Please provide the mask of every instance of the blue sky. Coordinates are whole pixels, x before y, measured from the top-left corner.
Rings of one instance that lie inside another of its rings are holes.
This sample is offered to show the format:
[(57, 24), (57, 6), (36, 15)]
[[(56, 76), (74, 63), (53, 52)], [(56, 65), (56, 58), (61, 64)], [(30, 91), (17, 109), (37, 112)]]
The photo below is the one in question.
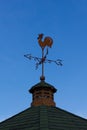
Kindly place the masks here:
[(28, 93), (28, 91), (32, 86), (40, 81), (39, 78), (41, 74), (41, 67), (37, 70), (35, 70), (35, 64), (34, 60), (30, 61), (22, 55), (30, 53), (34, 56), (41, 57), (41, 50), (39, 46), (37, 41), (37, 37), (39, 33), (44, 33), (44, 35), (52, 37), (54, 42), (52, 47), (49, 51), (48, 59), (53, 59), (55, 60), (59, 58), (63, 60), (63, 67), (60, 67), (55, 64), (45, 64), (45, 70), (46, 82), (47, 82), (55, 86), (58, 90), (56, 94), (55, 93), (55, 98), (56, 106), (71, 112), (82, 117), (87, 118), (87, 0), (7, 0), (0, 0), (0, 121), (4, 120), (24, 110), (29, 107), (32, 100), (31, 98), (31, 94)]

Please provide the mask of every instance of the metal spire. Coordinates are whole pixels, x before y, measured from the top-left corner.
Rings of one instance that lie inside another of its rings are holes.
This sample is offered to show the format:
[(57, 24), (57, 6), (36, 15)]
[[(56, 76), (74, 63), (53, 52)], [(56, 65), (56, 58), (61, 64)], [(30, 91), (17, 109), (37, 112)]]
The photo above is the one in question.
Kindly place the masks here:
[[(53, 42), (52, 38), (48, 37), (45, 37), (43, 41), (42, 42), (43, 36), (43, 34), (39, 34), (38, 38), (38, 42), (41, 48), (42, 52), (42, 57), (41, 58), (32, 56), (33, 55), (29, 54), (23, 55), (30, 60), (32, 59), (36, 61), (36, 70), (40, 64), (41, 66), (42, 64), (42, 73), (40, 78), (41, 82), (43, 80), (45, 80), (44, 71), (44, 63), (49, 63), (53, 62), (60, 66), (64, 65), (62, 64), (62, 60), (59, 59), (55, 60), (51, 60), (47, 59), (48, 51), (48, 47), (50, 47), (51, 49), (51, 47), (53, 43)], [(46, 52), (44, 55), (44, 51), (46, 48)]]

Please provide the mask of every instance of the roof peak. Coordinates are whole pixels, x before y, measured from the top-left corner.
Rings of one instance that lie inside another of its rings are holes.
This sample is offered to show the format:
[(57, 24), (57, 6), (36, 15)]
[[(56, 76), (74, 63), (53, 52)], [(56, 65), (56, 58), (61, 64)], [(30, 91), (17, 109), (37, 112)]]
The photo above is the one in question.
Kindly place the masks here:
[(40, 81), (40, 82), (31, 87), (31, 89), (29, 91), (31, 94), (35, 88), (40, 88), (38, 87), (42, 88), (46, 88), (44, 87), (50, 88), (51, 87), (54, 91), (54, 93), (58, 90), (52, 85), (43, 80)]
[(4, 130), (4, 129), (8, 130), (8, 129), (12, 130), (15, 129), (19, 130), (23, 129), (21, 130), (30, 129), (28, 130), (35, 129), (40, 129), (40, 128), (45, 130), (50, 129), (64, 129), (62, 130), (69, 129), (75, 130), (80, 129), (87, 130), (87, 119), (85, 119), (62, 109), (55, 107), (43, 106), (39, 106), (37, 107), (31, 107), (21, 112), (6, 120), (0, 123), (0, 130)]

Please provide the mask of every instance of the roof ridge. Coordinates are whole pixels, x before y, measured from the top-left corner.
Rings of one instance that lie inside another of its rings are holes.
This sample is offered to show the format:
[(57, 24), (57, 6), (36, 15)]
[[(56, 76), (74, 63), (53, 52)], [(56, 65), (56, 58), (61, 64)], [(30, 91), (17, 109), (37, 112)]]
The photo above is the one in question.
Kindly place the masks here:
[[(47, 129), (48, 127), (48, 111), (47, 106), (42, 105), (44, 106), (40, 106), (40, 128), (42, 128)], [(44, 107), (44, 109), (42, 108)]]

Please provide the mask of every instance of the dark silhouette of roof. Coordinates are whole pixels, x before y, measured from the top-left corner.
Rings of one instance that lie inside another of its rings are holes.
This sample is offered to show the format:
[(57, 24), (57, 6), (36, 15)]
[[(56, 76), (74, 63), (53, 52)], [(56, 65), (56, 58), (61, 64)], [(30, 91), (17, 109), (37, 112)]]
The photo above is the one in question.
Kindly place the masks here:
[(56, 107), (46, 106), (39, 106), (35, 107), (36, 106), (32, 107), (31, 107), (16, 115), (0, 123), (0, 130), (87, 130), (87, 120), (78, 116), (75, 115), (66, 111)]

